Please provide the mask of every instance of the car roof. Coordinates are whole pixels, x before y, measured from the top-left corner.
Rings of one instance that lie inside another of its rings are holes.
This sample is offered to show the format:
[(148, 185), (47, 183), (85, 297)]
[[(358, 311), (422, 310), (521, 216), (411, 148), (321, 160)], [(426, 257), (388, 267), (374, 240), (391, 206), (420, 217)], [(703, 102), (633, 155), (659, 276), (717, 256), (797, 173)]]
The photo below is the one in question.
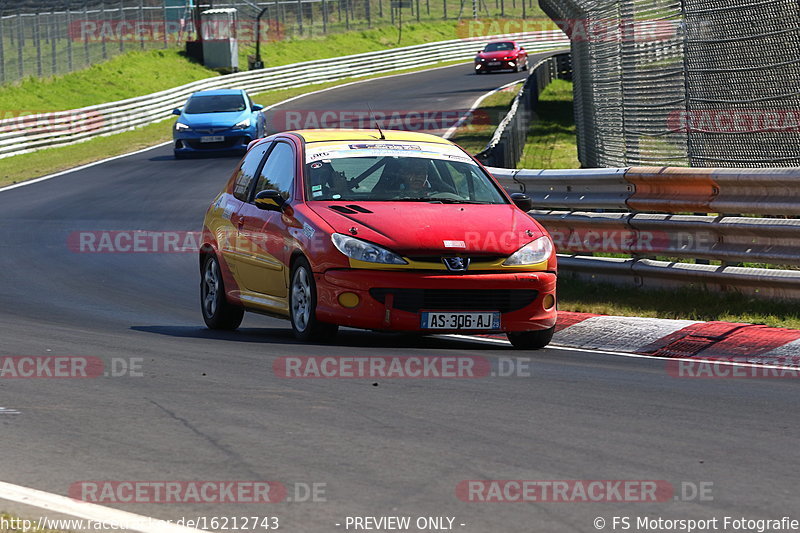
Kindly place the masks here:
[(398, 141), (425, 142), (438, 144), (453, 145), (450, 141), (434, 135), (425, 133), (413, 132), (394, 130), (383, 130), (385, 139), (380, 139), (380, 134), (377, 129), (308, 129), (304, 130), (296, 130), (285, 132), (299, 136), (307, 143), (338, 141)]
[(506, 43), (510, 43), (515, 45), (517, 44), (516, 41), (505, 39), (501, 39), (503, 40), (496, 40), (488, 42), (487, 44), (493, 44)]
[(198, 95), (202, 96), (207, 96), (230, 95), (240, 95), (245, 91), (241, 89), (217, 89), (215, 90), (205, 90), (196, 92), (191, 95), (194, 96)]

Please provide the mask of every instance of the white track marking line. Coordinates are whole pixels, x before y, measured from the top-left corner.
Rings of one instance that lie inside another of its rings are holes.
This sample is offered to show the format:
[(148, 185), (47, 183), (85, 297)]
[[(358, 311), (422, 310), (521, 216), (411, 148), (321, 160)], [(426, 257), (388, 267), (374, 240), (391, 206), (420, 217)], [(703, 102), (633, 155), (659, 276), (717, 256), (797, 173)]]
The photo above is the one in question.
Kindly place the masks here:
[(66, 497), (8, 483), (0, 482), (0, 499), (12, 501), (22, 504), (35, 507), (89, 521), (112, 524), (119, 524), (121, 529), (143, 533), (197, 533), (201, 530), (185, 527), (162, 520), (76, 500)]
[(524, 79), (511, 82), (490, 91), (482, 95), (475, 101), (467, 112), (452, 126), (447, 130), (443, 136), (444, 139), (449, 139), (468, 118), (475, 109), (480, 106), (485, 99), (494, 94), (506, 88), (525, 81)]
[(22, 414), (18, 410), (10, 408), (2, 407), (0, 407), (0, 415), (15, 415)]
[[(112, 157), (86, 164), (53, 174), (25, 181), (5, 187), (0, 188), (0, 192), (2, 192), (44, 181), (58, 177), (118, 159), (138, 154), (157, 148), (169, 145), (173, 141), (167, 141), (146, 148)], [(262, 112), (304, 97), (309, 96), (352, 85), (396, 77), (422, 73), (447, 68), (451, 68), (463, 65), (463, 63), (452, 65), (448, 65), (398, 74), (394, 74), (367, 79), (354, 81), (302, 94), (265, 107)]]
[[(590, 354), (610, 355), (620, 357), (654, 360), (675, 361), (682, 361), (696, 363), (708, 363), (716, 365), (724, 365), (751, 368), (785, 370), (796, 369), (797, 367), (786, 365), (766, 364), (732, 361), (723, 359), (707, 358), (699, 357), (695, 358), (655, 356), (644, 354), (598, 350), (582, 348), (575, 348), (554, 344), (550, 344), (543, 349), (545, 350), (550, 349), (564, 351), (575, 351)], [(442, 337), (465, 341), (478, 342), (511, 346), (510, 342), (506, 340), (471, 336), (467, 335), (450, 334), (448, 335), (441, 335)], [(529, 352), (519, 351), (520, 354)]]
[(0, 192), (6, 191), (44, 181), (58, 177), (118, 159), (142, 153), (153, 149), (171, 144), (172, 140), (135, 151), (111, 157), (76, 167), (53, 174), (25, 181), (0, 188)]

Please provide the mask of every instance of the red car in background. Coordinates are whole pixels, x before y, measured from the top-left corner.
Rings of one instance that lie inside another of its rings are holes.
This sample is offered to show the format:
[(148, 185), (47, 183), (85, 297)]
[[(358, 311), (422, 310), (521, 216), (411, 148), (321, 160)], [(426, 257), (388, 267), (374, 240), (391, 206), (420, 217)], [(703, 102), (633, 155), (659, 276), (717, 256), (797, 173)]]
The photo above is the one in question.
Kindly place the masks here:
[(511, 70), (515, 72), (526, 70), (528, 69), (528, 58), (527, 53), (523, 47), (514, 41), (494, 41), (487, 44), (482, 51), (479, 51), (474, 60), (476, 74), (481, 74), (493, 70)]

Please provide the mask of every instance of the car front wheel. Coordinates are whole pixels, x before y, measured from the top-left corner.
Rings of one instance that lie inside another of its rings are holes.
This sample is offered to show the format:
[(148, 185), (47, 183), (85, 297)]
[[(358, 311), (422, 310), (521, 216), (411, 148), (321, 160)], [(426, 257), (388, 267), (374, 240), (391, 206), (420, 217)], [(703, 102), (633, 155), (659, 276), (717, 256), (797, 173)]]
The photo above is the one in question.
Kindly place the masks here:
[(302, 258), (295, 263), (292, 273), (289, 297), (290, 317), (294, 335), (299, 339), (305, 341), (324, 341), (333, 338), (338, 330), (338, 326), (320, 321), (316, 318), (317, 294), (316, 285), (311, 267), (306, 259)]
[(203, 268), (200, 289), (201, 299), (201, 308), (205, 324), (211, 329), (228, 330), (235, 330), (242, 323), (245, 309), (231, 304), (227, 301), (219, 263), (215, 256), (211, 255), (206, 258)]
[(508, 339), (516, 349), (522, 349), (535, 350), (543, 348), (549, 344), (555, 332), (555, 326), (545, 330), (521, 332), (511, 332), (507, 333)]

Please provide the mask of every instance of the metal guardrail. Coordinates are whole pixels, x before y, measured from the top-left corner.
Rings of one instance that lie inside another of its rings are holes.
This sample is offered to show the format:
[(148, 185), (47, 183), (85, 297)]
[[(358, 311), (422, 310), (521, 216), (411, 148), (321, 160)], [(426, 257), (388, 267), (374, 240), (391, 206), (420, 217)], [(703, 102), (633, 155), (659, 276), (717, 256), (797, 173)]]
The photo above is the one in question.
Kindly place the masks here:
[(519, 170), (488, 168), (509, 191), (529, 193), (536, 208), (530, 214), (548, 229), (560, 254), (559, 263), (561, 269), (580, 277), (645, 287), (693, 286), (716, 291), (734, 290), (762, 297), (800, 299), (800, 267), (800, 240), (800, 218), (788, 218), (800, 216), (800, 168), (772, 169), (701, 169), (633, 167), (629, 168), (578, 170)]
[(528, 130), (537, 108), (540, 94), (554, 79), (571, 79), (571, 66), (570, 53), (564, 52), (539, 61), (533, 68), (529, 76), (512, 103), (508, 112), (499, 124), (487, 146), (475, 156), (486, 165), (508, 168), (514, 168), (521, 159), (528, 134)]
[(254, 94), (275, 89), (291, 88), (426, 65), (431, 65), (444, 61), (470, 58), (484, 41), (500, 38), (516, 39), (530, 51), (543, 51), (560, 47), (568, 42), (563, 33), (557, 30), (500, 35), (473, 40), (465, 39), (437, 42), (400, 48), (304, 62), (204, 79), (171, 89), (143, 96), (71, 110), (0, 120), (0, 158), (31, 152), (41, 148), (68, 145), (95, 137), (117, 133), (166, 119), (173, 108), (180, 106), (192, 92), (206, 89), (243, 88)]

